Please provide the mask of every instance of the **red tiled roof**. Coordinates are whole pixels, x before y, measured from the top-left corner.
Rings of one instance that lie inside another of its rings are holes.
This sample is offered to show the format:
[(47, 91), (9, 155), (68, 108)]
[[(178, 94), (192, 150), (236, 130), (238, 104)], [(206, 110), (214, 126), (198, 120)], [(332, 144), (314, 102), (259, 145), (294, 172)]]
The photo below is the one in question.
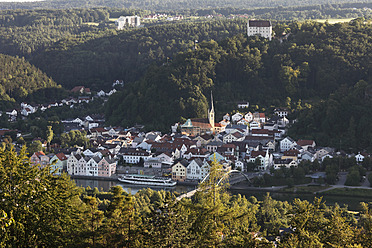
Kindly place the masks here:
[(66, 155), (63, 153), (59, 153), (55, 155), (57, 156), (59, 160), (63, 161), (67, 159)]

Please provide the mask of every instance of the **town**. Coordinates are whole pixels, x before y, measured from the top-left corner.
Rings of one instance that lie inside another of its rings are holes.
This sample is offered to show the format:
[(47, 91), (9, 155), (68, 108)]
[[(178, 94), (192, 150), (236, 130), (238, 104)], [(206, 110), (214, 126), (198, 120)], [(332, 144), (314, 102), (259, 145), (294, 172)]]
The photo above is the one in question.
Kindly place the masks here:
[[(70, 147), (61, 147), (61, 144), (51, 144), (48, 148), (48, 142), (39, 138), (35, 139), (42, 143), (42, 149), (30, 154), (31, 163), (43, 167), (50, 165), (51, 171), (58, 176), (65, 172), (76, 178), (92, 178), (117, 180), (120, 174), (141, 174), (170, 177), (180, 183), (198, 183), (208, 175), (213, 161), (219, 162), (227, 172), (233, 169), (243, 172), (256, 171), (268, 173), (274, 169), (297, 167), (300, 163), (305, 161), (322, 163), (323, 159), (341, 156), (340, 151), (330, 147), (317, 147), (315, 140), (294, 140), (286, 134), (288, 126), (295, 120), (288, 120), (289, 109), (283, 108), (277, 108), (267, 117), (265, 113), (245, 111), (249, 108), (250, 103), (246, 101), (237, 103), (237, 112), (225, 114), (220, 122), (215, 122), (215, 112), (212, 93), (207, 118), (187, 119), (185, 123), (177, 123), (171, 127), (171, 132), (166, 134), (157, 131), (143, 132), (143, 126), (139, 125), (130, 128), (116, 127), (108, 127), (104, 125), (104, 117), (100, 115), (83, 116), (79, 118), (62, 120), (66, 134), (76, 135), (77, 132), (86, 134), (86, 140), (84, 145), (74, 145)], [(359, 153), (357, 154), (342, 154), (342, 156), (355, 157), (356, 163), (361, 163), (368, 154)], [(83, 95), (90, 92), (88, 88), (76, 87), (72, 91), (78, 91)], [(36, 108), (27, 104), (23, 103), (21, 113)], [(12, 130), (2, 129), (0, 133), (4, 136)], [(69, 104), (67, 100), (63, 100), (55, 105)], [(15, 116), (9, 114), (9, 121), (15, 121)], [(103, 97), (105, 92), (99, 91), (96, 96)], [(88, 102), (92, 97), (80, 96), (76, 99), (86, 98)], [(78, 100), (70, 104), (79, 104)], [(13, 143), (19, 149), (19, 144)], [(106, 94), (113, 94), (114, 90)], [(18, 138), (23, 135), (18, 133)]]

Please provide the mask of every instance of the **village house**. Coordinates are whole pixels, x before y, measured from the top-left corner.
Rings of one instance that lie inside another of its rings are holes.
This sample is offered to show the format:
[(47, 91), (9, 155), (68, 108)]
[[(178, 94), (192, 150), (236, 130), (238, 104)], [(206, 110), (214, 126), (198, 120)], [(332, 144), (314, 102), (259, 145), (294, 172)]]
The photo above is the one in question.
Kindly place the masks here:
[(283, 152), (289, 150), (298, 144), (292, 139), (293, 138), (287, 137), (285, 138), (279, 142), (280, 146), (280, 150)]
[(239, 141), (243, 141), (245, 137), (243, 134), (238, 131), (234, 131), (236, 132), (227, 133), (227, 134), (223, 136), (223, 142), (225, 143), (229, 143)]
[(246, 166), (244, 162), (239, 160), (236, 160), (235, 163), (235, 169), (239, 170), (243, 172), (246, 171)]
[[(45, 158), (43, 158), (44, 157), (46, 157), (45, 153), (42, 151), (38, 151), (40, 152), (36, 152), (30, 157), (31, 165), (41, 165), (39, 166), (43, 167), (42, 163), (42, 157), (43, 159), (44, 163), (45, 163)], [(47, 164), (45, 164), (43, 164), (45, 165)]]
[(187, 167), (186, 178), (189, 179), (194, 179), (201, 180), (202, 178), (201, 172), (201, 168), (203, 165), (203, 164), (202, 160), (198, 159), (195, 159), (191, 161)]
[(302, 147), (305, 151), (308, 150), (309, 147), (314, 148), (315, 148), (316, 144), (315, 145), (315, 141), (311, 140), (300, 140), (302, 139), (299, 140), (295, 143), (298, 143), (296, 144)]
[(282, 118), (283, 117), (287, 117), (289, 112), (288, 109), (282, 108), (278, 108), (274, 110), (274, 114)]
[(242, 102), (238, 102), (237, 105), (238, 108), (248, 108), (249, 106), (249, 102), (243, 101)]
[(152, 154), (144, 150), (133, 148), (121, 148), (118, 153), (118, 155), (122, 157), (122, 158), (125, 163), (134, 164), (138, 164), (141, 160), (144, 161), (148, 160), (148, 159), (152, 158)]
[(67, 156), (63, 153), (59, 153), (55, 155), (50, 159), (51, 165), (51, 171), (55, 173), (53, 174), (60, 175), (61, 175), (63, 171), (63, 170), (67, 169)]
[(235, 113), (234, 116), (233, 114), (231, 118), (232, 122), (236, 123), (237, 122), (243, 118), (243, 115), (242, 114), (238, 112), (239, 113)]
[(116, 167), (117, 163), (114, 159), (106, 157), (103, 157), (98, 163), (98, 176), (105, 177), (110, 177), (114, 174), (116, 173)]
[(297, 167), (298, 163), (295, 161), (291, 159), (275, 159), (274, 162), (274, 169), (279, 169), (283, 167), (287, 168), (296, 167)]
[(186, 168), (188, 164), (189, 163), (185, 160), (183, 160), (179, 162), (172, 166), (172, 180), (178, 181), (182, 182), (186, 180)]
[(162, 168), (162, 161), (158, 158), (154, 157), (156, 158), (151, 158), (145, 161), (144, 163), (144, 167), (147, 168)]

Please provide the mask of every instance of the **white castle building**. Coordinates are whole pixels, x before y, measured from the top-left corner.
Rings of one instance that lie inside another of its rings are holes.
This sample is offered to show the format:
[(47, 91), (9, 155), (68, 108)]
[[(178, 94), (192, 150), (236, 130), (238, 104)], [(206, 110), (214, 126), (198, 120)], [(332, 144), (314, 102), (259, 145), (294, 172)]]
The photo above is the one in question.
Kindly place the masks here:
[(261, 36), (270, 40), (272, 39), (272, 26), (271, 21), (255, 20), (249, 20), (247, 24), (247, 32), (248, 36), (260, 35)]
[(126, 27), (130, 27), (128, 26), (135, 27), (139, 27), (141, 25), (140, 21), (140, 17), (136, 15), (137, 16), (121, 16), (115, 21), (116, 27), (117, 25), (118, 30), (121, 30), (125, 28)]

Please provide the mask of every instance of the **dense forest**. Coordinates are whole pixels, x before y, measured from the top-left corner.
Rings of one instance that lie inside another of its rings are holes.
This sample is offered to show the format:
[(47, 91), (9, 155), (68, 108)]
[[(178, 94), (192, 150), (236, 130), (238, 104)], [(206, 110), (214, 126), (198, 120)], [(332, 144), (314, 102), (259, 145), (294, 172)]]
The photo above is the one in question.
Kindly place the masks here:
[(40, 169), (36, 166), (31, 165), (23, 149), (18, 155), (12, 150), (0, 151), (0, 173), (3, 177), (0, 181), (0, 246), (13, 247), (191, 247), (274, 247), (274, 243), (267, 241), (277, 239), (277, 247), (370, 247), (372, 240), (372, 219), (371, 204), (362, 203), (360, 213), (356, 216), (345, 207), (325, 205), (324, 201), (316, 198), (311, 202), (296, 199), (292, 202), (283, 202), (274, 200), (267, 194), (261, 202), (254, 197), (246, 198), (239, 195), (231, 195), (226, 192), (227, 183), (216, 186), (223, 173), (218, 163), (213, 163), (209, 180), (199, 186), (199, 191), (190, 199), (177, 200), (173, 193), (148, 189), (141, 190), (134, 195), (124, 192), (120, 186), (112, 187), (109, 193), (99, 192), (97, 188), (93, 189), (78, 188), (67, 175), (54, 176), (48, 167)]
[(341, 85), (337, 91), (331, 94), (327, 100), (319, 102), (310, 109), (306, 109), (299, 114), (298, 121), (293, 125), (289, 131), (289, 135), (295, 138), (299, 137), (313, 139), (317, 140), (320, 144), (340, 148), (348, 151), (361, 150), (372, 151), (372, 124), (371, 120), (372, 100), (372, 90), (371, 81), (367, 82), (362, 80), (357, 83), (353, 86)]
[[(135, 15), (143, 16), (152, 12), (149, 11), (136, 9), (110, 8), (98, 8), (82, 9), (81, 6), (77, 9), (53, 10), (38, 9), (32, 10), (6, 10), (0, 11), (0, 53), (29, 57), (33, 53), (37, 53), (47, 48), (61, 39), (71, 39), (76, 38), (81, 42), (85, 42), (91, 39), (114, 34), (106, 29), (109, 28), (112, 32), (115, 28), (112, 18), (117, 18), (121, 15)], [(238, 17), (275, 20), (280, 21), (316, 19), (372, 17), (372, 3), (340, 3), (342, 4), (290, 7), (285, 7), (281, 6), (268, 8), (237, 8), (236, 6), (227, 8), (215, 8), (176, 10), (163, 10), (167, 14), (174, 15), (197, 16), (202, 17), (208, 15), (213, 15), (215, 19), (226, 18), (234, 18)], [(191, 21), (194, 19), (186, 19), (183, 21)]]
[(32, 65), (23, 58), (18, 58), (6, 55), (0, 54), (0, 102), (13, 101), (21, 101), (25, 99), (31, 95), (36, 92), (45, 90), (48, 88), (57, 89), (61, 87), (44, 73), (39, 69)]
[(331, 25), (312, 22), (299, 23), (295, 22), (288, 25), (278, 25), (274, 28), (276, 33), (286, 32), (291, 34), (287, 41), (273, 40), (272, 42), (256, 37), (247, 38), (244, 33), (219, 42), (211, 41), (198, 43), (196, 51), (191, 49), (180, 53), (171, 61), (167, 64), (151, 67), (143, 78), (137, 82), (129, 85), (121, 92), (113, 96), (107, 104), (107, 118), (112, 124), (131, 125), (137, 122), (154, 125), (154, 128), (167, 127), (182, 117), (186, 118), (195, 117), (204, 117), (207, 110), (209, 96), (212, 89), (215, 97), (215, 108), (220, 112), (232, 110), (234, 101), (248, 100), (262, 107), (279, 106), (284, 105), (284, 100), (288, 98), (294, 103), (299, 103), (298, 110), (321, 99), (325, 99), (342, 85), (352, 86), (361, 79), (371, 83), (371, 36), (372, 26), (363, 24), (363, 20), (357, 20), (352, 23)]
[(18, 9), (25, 8), (29, 9), (36, 8), (42, 8), (46, 9), (57, 8), (84, 8), (101, 7), (124, 8), (140, 9), (160, 11), (168, 10), (199, 9), (228, 7), (243, 8), (272, 7), (285, 6), (303, 6), (324, 4), (353, 3), (358, 3), (362, 1), (358, 0), (305, 0), (301, 1), (293, 0), (253, 0), (249, 1), (243, 0), (150, 0), (139, 0), (135, 1), (125, 0), (77, 0), (73, 1), (65, 0), (46, 0), (41, 2), (21, 3), (0, 3), (0, 9)]
[(58, 82), (67, 88), (71, 88), (77, 85), (84, 85), (89, 86), (94, 89), (99, 89), (110, 86), (113, 80), (120, 79), (126, 82), (132, 82), (139, 79), (144, 73), (150, 64), (154, 63), (161, 64), (171, 60), (175, 53), (189, 49), (194, 46), (194, 40), (220, 40), (240, 33), (244, 33), (246, 28), (245, 20), (232, 21), (222, 20), (216, 21), (159, 25), (133, 30), (125, 30), (120, 32), (112, 31), (112, 35), (89, 40), (69, 39), (63, 39), (57, 42), (54, 46), (49, 48), (45, 51), (34, 55), (31, 61)]
[[(118, 13), (114, 10), (102, 8), (98, 9), (84, 9), (62, 10), (5, 10), (0, 12), (0, 52), (5, 54), (29, 57), (31, 53), (34, 53), (45, 49), (61, 39), (66, 39), (77, 36), (85, 41), (105, 35), (104, 28), (105, 24), (109, 19), (110, 15), (121, 15), (133, 14), (134, 10), (122, 10)], [(88, 22), (102, 23), (103, 27), (91, 25), (87, 25)]]

